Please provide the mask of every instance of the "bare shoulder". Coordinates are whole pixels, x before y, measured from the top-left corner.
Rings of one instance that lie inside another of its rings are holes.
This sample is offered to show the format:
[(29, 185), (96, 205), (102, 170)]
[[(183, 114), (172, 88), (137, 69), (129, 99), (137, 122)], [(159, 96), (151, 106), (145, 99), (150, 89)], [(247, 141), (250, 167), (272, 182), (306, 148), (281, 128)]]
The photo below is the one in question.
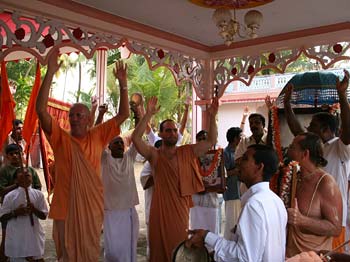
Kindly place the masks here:
[(334, 196), (338, 191), (340, 194), (339, 188), (333, 176), (325, 172), (324, 171), (322, 180), (320, 181), (319, 188), (320, 194), (321, 192), (324, 197), (330, 196), (328, 197)]

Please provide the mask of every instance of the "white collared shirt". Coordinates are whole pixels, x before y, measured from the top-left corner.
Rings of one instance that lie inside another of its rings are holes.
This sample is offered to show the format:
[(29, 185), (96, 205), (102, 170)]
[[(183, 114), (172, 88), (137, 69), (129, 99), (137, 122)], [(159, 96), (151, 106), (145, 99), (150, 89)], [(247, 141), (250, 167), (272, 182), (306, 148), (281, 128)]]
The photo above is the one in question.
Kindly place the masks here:
[(248, 261), (253, 262), (263, 261), (270, 262), (281, 262), (285, 260), (286, 231), (287, 219), (287, 213), (284, 205), (281, 199), (269, 189), (269, 182), (261, 182), (252, 186), (242, 197), (242, 211), (237, 226), (233, 241), (229, 241), (219, 236), (209, 232), (204, 240), (207, 245), (215, 250), (214, 259), (218, 262)]
[[(249, 146), (252, 145), (256, 144), (256, 142), (252, 134), (251, 136), (247, 137), (242, 137), (242, 138), (236, 148), (234, 158), (236, 160), (242, 157), (243, 155), (246, 151)], [(266, 133), (264, 129), (264, 133), (261, 139), (258, 144), (261, 144), (266, 145), (267, 137), (267, 131)]]
[[(26, 257), (32, 256), (38, 258), (42, 258), (44, 254), (44, 250), (45, 234), (37, 216), (33, 214), (34, 226), (31, 225), (30, 216), (19, 216), (16, 218), (9, 219), (6, 229), (5, 250), (5, 255), (13, 258)], [(20, 187), (10, 192), (5, 196), (3, 204), (0, 210), (0, 216), (7, 214), (15, 210), (21, 205), (27, 205), (25, 189)], [(28, 190), (30, 200), (35, 208), (47, 214), (48, 211), (44, 195), (41, 191), (29, 187)]]
[(122, 210), (131, 208), (139, 204), (138, 196), (135, 179), (134, 168), (134, 164), (136, 157), (137, 152), (135, 147), (132, 143), (129, 148), (124, 154), (123, 158), (113, 158), (108, 148), (102, 154), (101, 164), (102, 170), (102, 180), (104, 188), (104, 206), (105, 210)]
[(342, 196), (343, 208), (343, 214), (342, 225), (346, 226), (347, 207), (348, 181), (348, 177), (350, 173), (350, 145), (345, 145), (339, 137), (334, 137), (334, 138), (324, 143), (324, 157), (328, 162), (327, 166), (323, 168), (325, 171), (334, 177), (339, 188)]

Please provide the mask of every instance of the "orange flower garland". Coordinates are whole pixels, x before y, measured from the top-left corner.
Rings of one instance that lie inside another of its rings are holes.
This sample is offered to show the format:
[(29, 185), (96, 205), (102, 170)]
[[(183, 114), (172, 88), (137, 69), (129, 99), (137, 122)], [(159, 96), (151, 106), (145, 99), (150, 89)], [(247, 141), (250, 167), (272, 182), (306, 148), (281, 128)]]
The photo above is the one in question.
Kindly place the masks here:
[(278, 115), (278, 108), (275, 106), (273, 106), (272, 109), (272, 115), (273, 133), (273, 139), (276, 151), (280, 161), (281, 163), (283, 160), (282, 149), (281, 144), (280, 129)]
[(201, 176), (206, 177), (210, 176), (219, 165), (221, 158), (222, 153), (222, 149), (217, 149), (219, 150), (216, 150), (214, 157), (212, 160), (208, 170), (206, 171), (203, 169), (201, 163), (199, 159), (197, 157), (197, 162)]

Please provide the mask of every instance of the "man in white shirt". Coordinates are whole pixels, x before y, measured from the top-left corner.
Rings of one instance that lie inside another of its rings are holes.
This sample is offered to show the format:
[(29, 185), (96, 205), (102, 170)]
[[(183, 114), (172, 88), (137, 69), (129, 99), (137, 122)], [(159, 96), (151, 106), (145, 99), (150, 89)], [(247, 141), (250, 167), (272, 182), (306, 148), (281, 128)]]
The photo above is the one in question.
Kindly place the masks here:
[(242, 137), (236, 149), (235, 154), (235, 161), (239, 160), (243, 155), (249, 146), (255, 144), (266, 144), (267, 138), (267, 133), (264, 128), (265, 128), (265, 119), (263, 115), (256, 113), (252, 113), (254, 114), (250, 114), (248, 119), (250, 128), (252, 135), (248, 137)]
[[(32, 181), (32, 176), (26, 168), (18, 168), (16, 171), (15, 176), (19, 187), (10, 192), (5, 196), (3, 204), (0, 210), (0, 218), (2, 222), (8, 221), (7, 222), (5, 248), (5, 255), (9, 257), (11, 261), (32, 261), (31, 258), (34, 261), (43, 261), (44, 249), (45, 236), (44, 231), (38, 220), (41, 219), (46, 219), (48, 211), (45, 198), (42, 192), (31, 187)], [(28, 197), (30, 202), (28, 204)]]
[(134, 164), (137, 152), (133, 144), (129, 148), (124, 154), (124, 143), (122, 138), (119, 136), (110, 141), (108, 149), (103, 152), (101, 161), (102, 167), (102, 180), (104, 188), (104, 207), (105, 211), (104, 218), (104, 230), (105, 262), (136, 262), (137, 241), (139, 232), (139, 219), (135, 207), (139, 202), (136, 185), (134, 171)]
[[(347, 211), (348, 179), (350, 172), (350, 106), (347, 98), (347, 94), (349, 82), (349, 71), (344, 70), (345, 75), (341, 83), (337, 77), (336, 86), (337, 92), (339, 97), (341, 125), (341, 133), (339, 137), (335, 136), (338, 128), (338, 122), (335, 116), (329, 113), (323, 112), (314, 114), (310, 123), (306, 130), (315, 133), (320, 136), (324, 144), (324, 157), (328, 162), (327, 166), (323, 167), (325, 171), (334, 177), (339, 187), (342, 197), (343, 206), (342, 229), (342, 233), (338, 238), (334, 238), (333, 249), (345, 241), (345, 232)], [(291, 83), (285, 92), (284, 101), (285, 115), (290, 129), (294, 136), (302, 133), (305, 131), (296, 117), (291, 107), (290, 101), (293, 91), (293, 87)]]
[(248, 191), (241, 197), (242, 207), (240, 217), (234, 231), (233, 241), (229, 241), (204, 229), (189, 231), (192, 235), (186, 244), (188, 247), (195, 246), (203, 246), (204, 243), (214, 249), (214, 261), (219, 262), (248, 261), (285, 261), (285, 255), (286, 232), (287, 216), (287, 212), (281, 199), (269, 189), (269, 181), (271, 177), (277, 170), (279, 160), (275, 151), (264, 145), (253, 145), (248, 147), (241, 160), (239, 179), (247, 185)]

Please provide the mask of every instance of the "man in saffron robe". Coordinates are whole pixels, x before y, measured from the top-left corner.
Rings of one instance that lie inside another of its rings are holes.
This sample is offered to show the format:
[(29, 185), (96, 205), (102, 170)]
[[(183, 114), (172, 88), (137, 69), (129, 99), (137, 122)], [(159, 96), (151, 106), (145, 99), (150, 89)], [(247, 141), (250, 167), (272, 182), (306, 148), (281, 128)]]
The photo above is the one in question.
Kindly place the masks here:
[(126, 69), (122, 62), (117, 62), (114, 72), (115, 77), (119, 79), (120, 93), (120, 99), (119, 110), (116, 116), (102, 124), (89, 129), (91, 117), (89, 110), (85, 105), (78, 103), (72, 106), (69, 113), (70, 132), (63, 130), (47, 111), (47, 105), (50, 86), (54, 75), (61, 65), (57, 63), (58, 49), (49, 57), (47, 72), (42, 84), (37, 98), (36, 109), (40, 122), (54, 152), (56, 162), (55, 167), (56, 178), (53, 199), (49, 215), (54, 221), (54, 236), (57, 254), (59, 261), (80, 262), (94, 262), (98, 261), (100, 250), (99, 242), (103, 218), (103, 188), (100, 173), (101, 155), (104, 148), (112, 138), (120, 133), (120, 125), (129, 115)]
[(175, 122), (169, 119), (164, 121), (160, 124), (159, 135), (162, 139), (162, 146), (158, 149), (147, 144), (142, 140), (142, 136), (151, 117), (159, 111), (156, 97), (152, 97), (149, 101), (145, 115), (135, 129), (132, 136), (132, 140), (138, 151), (142, 155), (150, 162), (153, 169), (154, 189), (150, 212), (149, 225), (150, 257), (150, 262), (170, 262), (172, 253), (178, 244), (187, 238), (187, 230), (189, 222), (189, 208), (193, 206), (191, 196), (195, 193), (205, 190), (195, 161), (198, 156), (202, 155), (216, 143), (217, 134), (217, 130), (215, 118), (218, 108), (218, 99), (214, 97), (210, 110), (210, 125), (208, 135), (208, 139), (195, 144), (176, 147), (178, 132)]

